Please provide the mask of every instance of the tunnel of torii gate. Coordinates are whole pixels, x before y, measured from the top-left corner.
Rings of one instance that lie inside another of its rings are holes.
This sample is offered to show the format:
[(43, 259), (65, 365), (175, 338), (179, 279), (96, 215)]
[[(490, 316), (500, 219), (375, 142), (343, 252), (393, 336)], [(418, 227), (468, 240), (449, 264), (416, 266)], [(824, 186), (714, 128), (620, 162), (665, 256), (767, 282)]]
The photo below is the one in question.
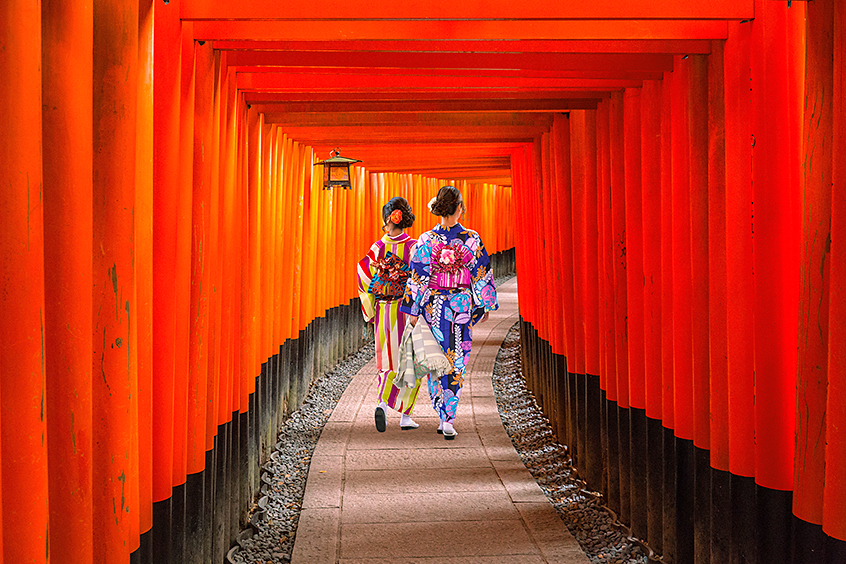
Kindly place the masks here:
[[(258, 473), (281, 421), (299, 406), (311, 378), (363, 345), (354, 266), (381, 231), (380, 206), (392, 195), (405, 195), (421, 214), (438, 187), (450, 183), (462, 189), (469, 209), (465, 223), (482, 234), (499, 275), (517, 270), (525, 378), (584, 478), (665, 562), (846, 563), (846, 200), (843, 97), (846, 3), (829, 0), (594, 0), (590, 2), (395, 2), (329, 3), (217, 0), (3, 0), (0, 10), (0, 483), (0, 560), (10, 563), (222, 562), (261, 486)], [(334, 148), (356, 159), (351, 190), (322, 190), (319, 162)], [(418, 220), (411, 235), (431, 227)]]

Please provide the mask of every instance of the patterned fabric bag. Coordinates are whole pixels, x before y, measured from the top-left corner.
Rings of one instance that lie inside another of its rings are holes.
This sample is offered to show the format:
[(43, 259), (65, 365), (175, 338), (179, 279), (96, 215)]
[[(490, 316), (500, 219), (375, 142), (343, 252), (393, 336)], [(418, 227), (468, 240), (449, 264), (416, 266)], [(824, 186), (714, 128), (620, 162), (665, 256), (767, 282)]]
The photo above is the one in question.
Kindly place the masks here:
[(445, 355), (440, 345), (433, 335), (428, 323), (421, 319), (414, 326), (407, 324), (401, 339), (399, 359), (396, 376), (393, 382), (397, 388), (410, 387), (416, 386), (418, 380), (430, 374), (437, 378), (452, 371), (453, 367)]
[(369, 285), (368, 292), (374, 295), (377, 299), (384, 300), (393, 300), (400, 299), (403, 295), (410, 270), (409, 266), (396, 255), (388, 251), (384, 257), (378, 260), (375, 266), (375, 273)]

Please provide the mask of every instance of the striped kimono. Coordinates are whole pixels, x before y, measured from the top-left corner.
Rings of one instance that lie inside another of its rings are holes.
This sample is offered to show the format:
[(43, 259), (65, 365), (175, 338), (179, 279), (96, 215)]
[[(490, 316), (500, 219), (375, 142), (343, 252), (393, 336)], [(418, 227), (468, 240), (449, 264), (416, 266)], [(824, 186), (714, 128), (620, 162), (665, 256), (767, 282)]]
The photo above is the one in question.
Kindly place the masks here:
[(430, 231), (423, 233), (411, 253), (411, 273), (406, 284), (406, 291), (399, 310), (414, 316), (422, 315), (452, 365), (452, 370), (440, 377), (429, 377), (429, 391), (433, 407), (442, 421), (452, 424), (455, 418), (472, 342), (472, 328), (486, 312), (498, 309), (498, 302), (489, 257), (478, 234), (459, 224), (447, 229), (439, 225)]
[(395, 410), (410, 416), (416, 402), (420, 387), (420, 380), (414, 388), (397, 388), (393, 383), (395, 378), (399, 355), (399, 343), (406, 324), (406, 315), (399, 311), (400, 298), (389, 300), (379, 299), (369, 291), (371, 282), (376, 274), (379, 261), (384, 259), (389, 252), (408, 264), (412, 248), (416, 241), (404, 232), (394, 237), (385, 235), (373, 244), (365, 257), (359, 262), (357, 267), (360, 298), (365, 321), (374, 321), (376, 359), (378, 374), (379, 399)]

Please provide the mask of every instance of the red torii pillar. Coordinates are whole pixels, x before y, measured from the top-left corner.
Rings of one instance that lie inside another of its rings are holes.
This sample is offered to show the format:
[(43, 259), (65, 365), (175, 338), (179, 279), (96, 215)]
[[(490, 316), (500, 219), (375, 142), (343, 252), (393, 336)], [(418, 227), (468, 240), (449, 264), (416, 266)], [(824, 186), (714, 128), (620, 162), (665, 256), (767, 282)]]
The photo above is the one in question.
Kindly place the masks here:
[(0, 267), (0, 333), (4, 336), (0, 341), (0, 456), (3, 462), (0, 480), (0, 526), (5, 534), (16, 523), (23, 524), (0, 538), (0, 548), (7, 561), (49, 562), (48, 519), (47, 437), (45, 394), (46, 381), (44, 331), (44, 252), (41, 135), (42, 131), (41, 4), (21, 0), (8, 0), (0, 9), (0, 29), (4, 30), (3, 54), (0, 58), (0, 73), (4, 78), (0, 87), (0, 113), (4, 121), (4, 131), (0, 138)]

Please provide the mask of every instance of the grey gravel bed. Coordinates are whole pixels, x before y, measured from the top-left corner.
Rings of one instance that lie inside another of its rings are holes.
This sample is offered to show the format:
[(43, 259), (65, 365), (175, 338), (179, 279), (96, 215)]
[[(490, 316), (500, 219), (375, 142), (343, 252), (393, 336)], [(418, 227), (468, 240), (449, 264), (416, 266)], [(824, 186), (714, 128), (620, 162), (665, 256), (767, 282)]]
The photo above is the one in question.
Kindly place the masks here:
[(592, 563), (628, 564), (633, 563), (644, 564), (648, 561), (643, 548), (628, 534), (628, 530), (603, 506), (597, 493), (589, 490), (573, 468), (566, 447), (558, 443), (548, 421), (537, 404), (533, 395), (526, 387), (522, 372), (519, 329), (516, 325), (510, 329), (497, 356), (493, 376), (493, 383), (498, 409), (507, 433), (520, 457)]
[[(583, 488), (584, 484), (573, 470), (565, 447), (557, 443), (549, 425), (525, 385), (522, 376), (519, 333), (516, 325), (509, 332), (497, 357), (493, 377), (498, 406), (505, 427), (519, 455), (582, 548), (593, 563), (646, 563), (647, 559), (642, 549), (601, 505), (596, 496)], [(311, 457), (325, 423), (352, 378), (374, 355), (373, 345), (366, 345), (311, 385), (303, 406), (287, 420), (278, 436), (276, 449), (263, 467), (262, 478), (264, 496), (251, 510), (251, 527), (241, 533), (237, 545), (229, 551), (227, 562), (242, 564), (277, 564), (290, 562)]]
[(290, 562), (311, 458), (319, 437), (335, 406), (353, 377), (375, 354), (373, 344), (368, 344), (347, 358), (325, 375), (312, 382), (303, 404), (284, 424), (277, 438), (276, 447), (269, 461), (263, 465), (262, 479), (264, 496), (251, 511), (251, 527), (241, 533), (237, 546), (230, 550), (228, 560), (235, 563), (258, 564), (276, 564)]

